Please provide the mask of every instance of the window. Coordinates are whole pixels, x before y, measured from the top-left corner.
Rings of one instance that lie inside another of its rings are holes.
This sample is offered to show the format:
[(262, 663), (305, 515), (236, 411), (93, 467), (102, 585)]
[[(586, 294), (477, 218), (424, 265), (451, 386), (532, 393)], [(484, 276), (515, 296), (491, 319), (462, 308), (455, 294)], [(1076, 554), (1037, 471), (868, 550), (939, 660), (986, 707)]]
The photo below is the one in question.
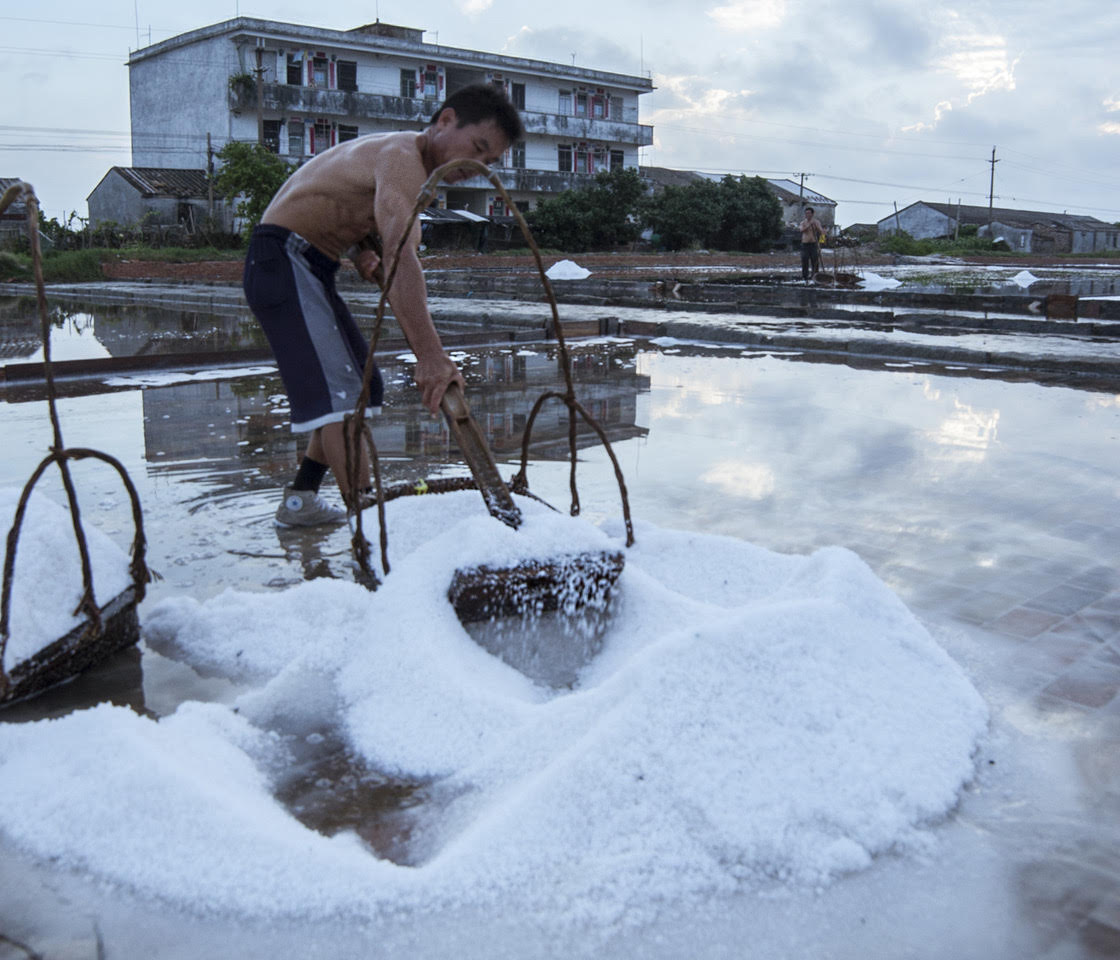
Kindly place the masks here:
[(302, 66), (303, 58), (301, 53), (287, 54), (287, 83), (291, 85), (302, 86)]
[(337, 138), (339, 143), (355, 139), (359, 137), (359, 131), (356, 125), (339, 124), (337, 130)]
[(605, 116), (605, 98), (601, 96), (597, 95), (591, 98), (592, 116), (597, 119), (603, 119)]
[(338, 60), (337, 65), (337, 77), (338, 89), (352, 92), (357, 90), (357, 63), (353, 61)]
[(314, 123), (312, 141), (312, 153), (317, 154), (323, 152), (331, 146), (331, 131), (330, 122), (325, 119), (317, 119)]
[(526, 146), (525, 141), (520, 141), (513, 144), (511, 150), (511, 165), (515, 168), (525, 168), (526, 164)]
[(623, 98), (618, 96), (608, 96), (609, 112), (609, 117), (611, 120), (620, 121), (623, 119)]
[(312, 81), (313, 85), (326, 88), (328, 85), (328, 60), (324, 57), (314, 57), (312, 63)]
[(576, 149), (575, 160), (575, 172), (580, 173), (591, 173), (591, 157), (586, 144), (579, 144)]
[(400, 69), (400, 97), (413, 99), (416, 95), (416, 74), (415, 70), (409, 69)]
[(580, 117), (588, 117), (588, 97), (586, 92), (577, 92), (575, 102), (575, 116)]
[(511, 83), (511, 93), (510, 97), (512, 104), (517, 110), (525, 110), (525, 83)]
[(524, 213), (529, 212), (530, 208), (530, 202), (528, 201), (518, 200), (520, 201), (515, 201), (515, 205), (520, 212)]
[(572, 115), (572, 94), (571, 90), (560, 90), (559, 94), (558, 113), (565, 116)]
[(280, 141), (280, 121), (277, 119), (273, 120), (265, 119), (263, 122), (263, 144), (271, 153), (279, 153)]
[(610, 153), (609, 170), (613, 171), (623, 169), (625, 164), (624, 152), (621, 150), (611, 150)]
[(434, 99), (438, 98), (438, 70), (433, 66), (429, 65), (425, 69), (422, 75), (423, 95), (425, 99)]
[[(277, 52), (274, 50), (268, 50), (261, 48), (256, 48), (256, 68), (260, 68), (262, 82), (267, 83), (276, 83)], [(254, 69), (254, 77), (257, 71)]]
[(304, 124), (302, 120), (294, 119), (290, 119), (287, 124), (288, 130), (288, 154), (294, 156), (304, 156)]
[(572, 172), (573, 168), (573, 154), (571, 145), (558, 145), (558, 171), (563, 172)]

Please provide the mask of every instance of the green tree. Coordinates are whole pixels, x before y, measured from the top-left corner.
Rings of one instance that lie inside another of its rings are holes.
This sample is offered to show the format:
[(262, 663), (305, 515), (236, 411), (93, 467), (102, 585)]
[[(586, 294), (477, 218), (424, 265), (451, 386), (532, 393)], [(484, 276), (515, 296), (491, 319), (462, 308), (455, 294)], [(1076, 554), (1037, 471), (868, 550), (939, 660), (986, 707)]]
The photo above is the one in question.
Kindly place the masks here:
[(571, 252), (612, 249), (636, 239), (640, 228), (638, 215), (645, 188), (636, 170), (619, 169), (611, 171), (601, 171), (590, 186), (577, 190), (569, 190), (540, 202), (526, 217), (539, 245)]
[(782, 235), (782, 208), (777, 197), (764, 178), (726, 175), (720, 183), (721, 224), (713, 246), (721, 250), (755, 252), (763, 250)]
[(708, 180), (700, 180), (683, 187), (669, 186), (649, 200), (645, 209), (645, 221), (659, 237), (661, 245), (670, 250), (677, 250), (694, 246), (711, 247), (718, 235), (722, 221), (722, 201), (720, 185)]
[(249, 232), (259, 222), (264, 211), (277, 191), (294, 170), (286, 161), (259, 144), (233, 141), (216, 153), (222, 165), (214, 180), (216, 192), (230, 201), (237, 201), (236, 212), (245, 222), (245, 233)]

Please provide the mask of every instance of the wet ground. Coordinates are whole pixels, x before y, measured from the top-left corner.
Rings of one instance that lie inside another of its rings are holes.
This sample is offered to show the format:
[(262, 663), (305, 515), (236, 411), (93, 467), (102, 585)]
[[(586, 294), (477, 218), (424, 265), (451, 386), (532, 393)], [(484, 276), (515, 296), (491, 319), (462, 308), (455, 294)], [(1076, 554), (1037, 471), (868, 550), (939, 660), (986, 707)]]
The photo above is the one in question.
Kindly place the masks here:
[[(985, 362), (958, 361), (927, 335), (879, 331), (876, 350), (851, 351), (852, 325), (770, 323), (808, 347), (731, 343), (729, 320), (681, 313), (679, 330), (709, 343), (621, 336), (573, 343), (580, 396), (605, 425), (625, 474), (634, 516), (657, 524), (739, 537), (773, 550), (802, 553), (834, 543), (856, 550), (921, 618), (967, 673), (993, 709), (992, 733), (973, 784), (925, 858), (887, 858), (817, 894), (723, 899), (698, 912), (657, 903), (639, 926), (595, 935), (599, 956), (1100, 958), (1120, 955), (1120, 453), (1120, 381), (1103, 366), (1087, 377), (1076, 370), (1115, 356), (1115, 344), (1090, 338), (982, 334)], [(190, 371), (135, 370), (65, 381), (59, 407), (65, 441), (106, 451), (122, 460), (140, 491), (152, 566), (161, 574), (145, 604), (173, 596), (207, 597), (226, 588), (273, 592), (315, 576), (353, 577), (348, 533), (284, 533), (271, 524), (278, 493), (297, 463), (279, 383), (269, 363)], [(220, 918), (194, 918), (31, 865), (6, 849), (0, 876), (0, 957), (264, 955), (571, 956), (588, 951), (588, 930), (541, 934), (530, 917), (429, 916), (404, 918), (373, 931), (334, 924), (257, 930)], [(474, 302), (436, 304), (478, 322), (455, 328), (483, 345), (457, 348), (472, 403), (501, 461), (513, 461), (531, 400), (559, 382), (554, 344), (532, 340), (522, 307)], [(257, 344), (243, 313), (74, 306), (60, 304), (53, 356), (86, 359), (202, 348), (228, 364)], [(7, 720), (39, 718), (104, 696), (164, 715), (185, 699), (227, 699), (234, 691), (142, 645), (54, 695), (8, 713)], [(386, 813), (362, 822), (388, 857), (421, 793), (359, 777), (329, 741), (294, 772), (281, 800), (313, 817), (338, 818), (377, 797)], [(462, 473), (442, 423), (418, 414), (406, 357), (384, 356), (389, 402), (373, 429), (388, 482)], [(1, 484), (22, 485), (47, 450), (49, 428), (41, 390), (14, 383), (3, 392)], [(128, 544), (132, 520), (115, 476), (83, 462), (75, 470), (86, 519)], [(534, 490), (560, 506), (566, 504), (566, 424), (555, 418), (538, 426), (529, 478)], [(586, 515), (606, 517), (619, 510), (613, 477), (601, 449), (586, 445), (579, 480)], [(0, 300), (7, 363), (34, 360), (34, 314)], [(933, 349), (924, 359), (906, 355), (908, 336)], [(1067, 364), (1040, 370), (1039, 356), (1060, 356)], [(817, 347), (831, 336), (846, 346)]]

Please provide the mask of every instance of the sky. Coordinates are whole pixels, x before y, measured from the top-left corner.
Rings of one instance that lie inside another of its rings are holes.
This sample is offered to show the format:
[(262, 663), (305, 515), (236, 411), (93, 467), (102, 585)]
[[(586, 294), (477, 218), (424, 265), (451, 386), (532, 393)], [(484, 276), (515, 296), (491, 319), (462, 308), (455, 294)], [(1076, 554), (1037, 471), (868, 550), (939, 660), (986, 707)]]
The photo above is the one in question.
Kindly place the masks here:
[(702, 5), (663, 0), (544, 4), (494, 0), (433, 0), (421, 7), (403, 0), (339, 1), (309, 19), (306, 4), (260, 0), (199, 0), (186, 6), (152, 0), (106, 0), (93, 6), (73, 0), (42, 0), (34, 8), (6, 5), (0, 19), (0, 79), (7, 94), (0, 116), (0, 174), (31, 181), (48, 216), (86, 215), (86, 198), (111, 165), (129, 165), (128, 51), (238, 14), (345, 30), (376, 19), (422, 29), (428, 42), (651, 77), (656, 90), (640, 98), (641, 122), (654, 128), (654, 143), (642, 151), (642, 165), (792, 179), (838, 202), (837, 223), (874, 222), (918, 200), (985, 205), (993, 191), (995, 206), (1084, 214), (1120, 222), (1120, 72), (1115, 61), (1120, 34), (1120, 2), (1108, 0), (842, 0), (710, 0)]

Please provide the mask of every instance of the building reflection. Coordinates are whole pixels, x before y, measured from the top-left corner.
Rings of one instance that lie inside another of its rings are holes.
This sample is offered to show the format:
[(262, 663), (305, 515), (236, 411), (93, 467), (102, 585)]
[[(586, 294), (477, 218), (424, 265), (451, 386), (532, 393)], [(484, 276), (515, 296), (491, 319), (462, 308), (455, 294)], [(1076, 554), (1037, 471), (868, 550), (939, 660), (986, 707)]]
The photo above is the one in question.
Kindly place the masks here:
[[(145, 453), (153, 470), (170, 472), (210, 471), (220, 486), (219, 474), (229, 472), (229, 484), (272, 486), (291, 475), (307, 436), (291, 434), (283, 386), (277, 375), (257, 375), (146, 388), (143, 392)], [(564, 381), (554, 347), (535, 350), (491, 349), (473, 352), (462, 361), (469, 403), (498, 460), (515, 460), (520, 454), (525, 427), (534, 402), (543, 391), (564, 391)], [(385, 407), (370, 423), (386, 483), (413, 478), (429, 471), (462, 462), (443, 419), (434, 418), (421, 408), (409, 365), (392, 360), (380, 364), (387, 384)], [(632, 344), (601, 345), (575, 353), (572, 363), (577, 400), (596, 418), (612, 443), (648, 434), (636, 421), (638, 395), (649, 392), (650, 376), (636, 372), (632, 362), (636, 349)], [(534, 425), (530, 454), (533, 459), (562, 459), (568, 452), (568, 408), (556, 400), (546, 402)], [(599, 436), (582, 422), (576, 436), (578, 449), (600, 444)]]

